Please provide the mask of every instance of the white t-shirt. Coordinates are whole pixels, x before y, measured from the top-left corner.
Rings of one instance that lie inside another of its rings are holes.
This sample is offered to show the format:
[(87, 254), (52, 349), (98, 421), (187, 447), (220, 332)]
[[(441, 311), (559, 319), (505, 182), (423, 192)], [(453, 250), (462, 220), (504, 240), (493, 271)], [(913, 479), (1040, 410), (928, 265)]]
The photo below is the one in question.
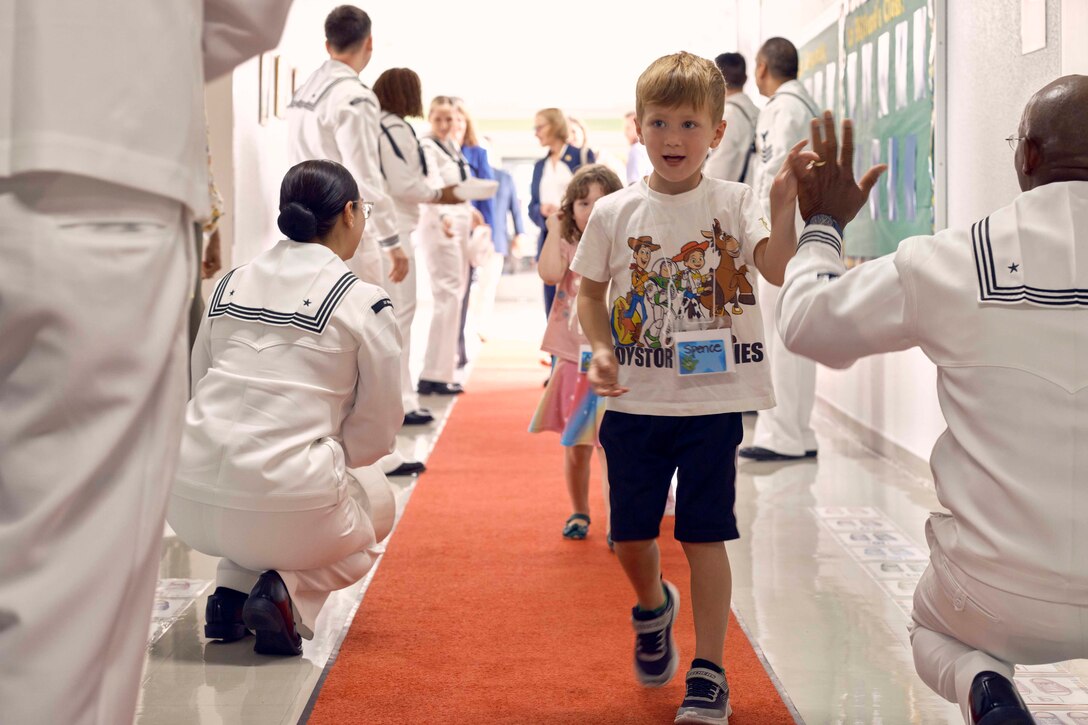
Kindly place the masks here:
[[(755, 296), (754, 247), (770, 233), (753, 189), (743, 184), (704, 177), (696, 189), (672, 196), (652, 191), (645, 180), (597, 201), (570, 268), (591, 280), (611, 283), (608, 297), (611, 330), (619, 367), (618, 385), (631, 389), (623, 396), (608, 399), (608, 410), (645, 415), (698, 415), (770, 408), (774, 405), (761, 311)], [(668, 323), (670, 302), (675, 320), (711, 320), (711, 309), (700, 300), (699, 289), (713, 290), (713, 305), (732, 330), (735, 373), (678, 376)], [(692, 250), (702, 251), (703, 261), (700, 267)], [(720, 246), (732, 250), (732, 254), (717, 251)], [(716, 234), (715, 221), (720, 224), (720, 234)]]

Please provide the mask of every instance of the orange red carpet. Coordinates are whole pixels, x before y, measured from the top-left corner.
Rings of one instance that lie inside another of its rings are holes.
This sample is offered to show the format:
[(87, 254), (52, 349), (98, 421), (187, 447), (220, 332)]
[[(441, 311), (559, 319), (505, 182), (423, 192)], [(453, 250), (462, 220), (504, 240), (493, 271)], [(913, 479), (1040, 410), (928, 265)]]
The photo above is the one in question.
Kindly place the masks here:
[[(562, 473), (562, 454), (557, 435), (525, 433), (541, 392), (542, 372), (532, 345), (493, 342), (486, 346), (463, 396), (459, 399), (398, 526), (313, 709), (309, 723), (449, 723), (616, 724), (671, 723), (683, 693), (683, 674), (694, 650), (686, 564), (667, 519), (661, 544), (663, 572), (681, 589), (682, 605), (675, 630), (683, 664), (675, 680), (663, 689), (647, 690), (636, 684), (632, 669), (633, 634), (629, 620), (633, 597), (619, 565), (607, 548), (599, 485), (593, 484), (593, 523), (586, 541), (567, 541), (559, 535), (569, 509)], [(731, 617), (724, 662), (732, 693), (733, 725), (776, 725), (795, 722), (735, 619)]]

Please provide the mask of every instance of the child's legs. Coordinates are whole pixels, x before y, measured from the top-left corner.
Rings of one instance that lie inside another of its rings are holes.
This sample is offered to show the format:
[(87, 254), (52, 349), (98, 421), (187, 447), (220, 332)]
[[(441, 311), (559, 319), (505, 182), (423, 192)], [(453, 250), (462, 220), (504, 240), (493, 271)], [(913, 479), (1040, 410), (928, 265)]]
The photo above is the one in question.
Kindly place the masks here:
[(667, 450), (662, 451), (662, 446), (672, 438), (670, 428), (674, 421), (654, 416), (634, 415), (607, 411), (602, 421), (599, 437), (607, 455), (610, 486), (611, 531), (618, 557), (643, 609), (656, 609), (666, 601), (660, 582), (659, 552), (656, 542), (670, 482), (675, 467)]
[(607, 459), (603, 448), (597, 448), (597, 458), (599, 463), (601, 474), (601, 481), (604, 505), (605, 517), (607, 527), (607, 531), (611, 532), (610, 492), (608, 474)]
[(721, 666), (731, 595), (731, 571), (724, 542), (698, 543), (683, 542), (683, 546), (690, 568), (691, 597), (696, 637), (696, 648), (695, 657), (705, 659)]
[(614, 541), (616, 554), (628, 579), (636, 593), (639, 607), (645, 611), (652, 611), (661, 607), (666, 602), (661, 580), (659, 549), (655, 539), (634, 541)]
[(584, 445), (565, 447), (565, 476), (573, 512), (589, 514), (589, 490), (590, 468), (592, 456), (592, 446)]
[(687, 417), (676, 433), (679, 459), (675, 535), (682, 543), (690, 565), (692, 598), (696, 635), (696, 656), (721, 665), (731, 594), (731, 572), (724, 541), (739, 538), (734, 514), (736, 449), (744, 435), (740, 413)]

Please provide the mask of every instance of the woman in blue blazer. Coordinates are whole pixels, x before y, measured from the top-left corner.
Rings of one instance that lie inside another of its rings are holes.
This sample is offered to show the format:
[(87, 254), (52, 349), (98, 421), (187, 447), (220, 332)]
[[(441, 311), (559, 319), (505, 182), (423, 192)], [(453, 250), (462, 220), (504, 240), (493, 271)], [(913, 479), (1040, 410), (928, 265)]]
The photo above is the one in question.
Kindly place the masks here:
[[(536, 114), (534, 124), (535, 134), (541, 146), (549, 148), (549, 153), (535, 163), (531, 185), (531, 200), (529, 206), (529, 217), (539, 227), (538, 250), (538, 259), (546, 236), (546, 218), (558, 211), (566, 187), (574, 172), (585, 163), (592, 163), (596, 160), (592, 151), (567, 145), (568, 129), (566, 117), (562, 111), (556, 108), (545, 108)], [(545, 313), (549, 314), (555, 294), (554, 285), (544, 285)]]

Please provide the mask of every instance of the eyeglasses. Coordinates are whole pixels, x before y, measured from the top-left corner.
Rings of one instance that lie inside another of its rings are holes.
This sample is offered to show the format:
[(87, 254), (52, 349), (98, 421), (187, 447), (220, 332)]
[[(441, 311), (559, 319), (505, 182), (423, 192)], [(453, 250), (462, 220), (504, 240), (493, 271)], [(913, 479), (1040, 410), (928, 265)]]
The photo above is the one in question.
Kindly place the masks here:
[(547, 123), (544, 124), (534, 125), (533, 128), (534, 132), (539, 132), (549, 127), (551, 125)]
[(1013, 135), (1011, 135), (1005, 139), (1008, 143), (1011, 149), (1015, 151), (1020, 141), (1026, 139), (1026, 137)]
[(363, 211), (363, 219), (369, 219), (373, 209), (374, 203), (361, 200), (353, 201), (353, 209), (358, 210), (361, 204)]

